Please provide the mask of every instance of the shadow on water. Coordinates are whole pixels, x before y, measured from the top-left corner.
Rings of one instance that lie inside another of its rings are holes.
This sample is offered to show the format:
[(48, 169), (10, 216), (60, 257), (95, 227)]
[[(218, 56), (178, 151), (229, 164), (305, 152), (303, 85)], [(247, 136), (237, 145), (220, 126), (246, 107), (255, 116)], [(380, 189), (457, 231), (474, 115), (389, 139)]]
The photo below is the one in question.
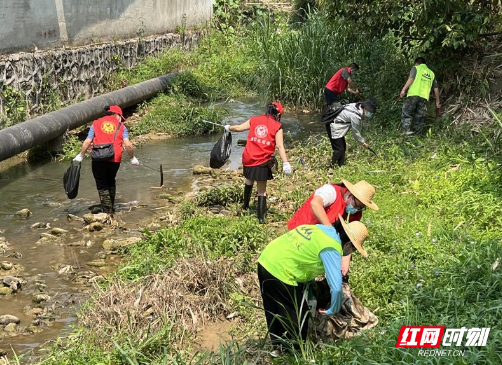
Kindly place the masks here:
[[(88, 207), (98, 203), (98, 198), (90, 162), (87, 158), (82, 164), (80, 185), (78, 197), (73, 200), (67, 199), (62, 184), (62, 177), (70, 162), (46, 161), (31, 164), (15, 158), (0, 163), (0, 237), (5, 237), (8, 242), (10, 253), (17, 253), (10, 257), (0, 255), (0, 261), (8, 261), (16, 265), (23, 265), (18, 274), (28, 281), (23, 290), (13, 295), (0, 296), (0, 315), (9, 314), (21, 319), (20, 327), (28, 327), (33, 320), (25, 311), (36, 306), (32, 301), (33, 296), (42, 290), (50, 295), (51, 299), (44, 305), (59, 308), (54, 323), (40, 332), (0, 338), (0, 349), (10, 350), (11, 346), (18, 353), (25, 353), (69, 331), (70, 326), (76, 319), (75, 311), (87, 295), (78, 284), (57, 273), (61, 265), (71, 265), (81, 270), (91, 270), (106, 277), (108, 271), (89, 267), (86, 263), (102, 255), (102, 243), (107, 234), (82, 231), (83, 224), (79, 222), (69, 222), (66, 218), (69, 213), (81, 216), (89, 211)], [(150, 168), (130, 166), (126, 153), (117, 177), (117, 204), (135, 203), (136, 209), (120, 213), (120, 218), (130, 233), (138, 234), (143, 224), (161, 204), (157, 197), (160, 191), (151, 187), (158, 187), (160, 182), (159, 165), (163, 164), (165, 192), (176, 192), (191, 191), (192, 169), (195, 165), (209, 165), (209, 154), (214, 144), (220, 136), (220, 131), (214, 135), (151, 141), (137, 149), (136, 154), (139, 160)], [(312, 133), (323, 133), (324, 127), (315, 114), (292, 114), (286, 112), (282, 119), (288, 149), (288, 141), (305, 139)], [(229, 111), (223, 123), (238, 124), (264, 112), (264, 104), (253, 99), (220, 104)], [(70, 231), (64, 243), (37, 243), (43, 230), (31, 228), (34, 222), (50, 223), (51, 227), (59, 227)], [(231, 158), (226, 168), (235, 169), (240, 166), (243, 147), (237, 145), (238, 139), (246, 139), (247, 132), (234, 134)], [(28, 220), (19, 220), (14, 217), (14, 213), (27, 207), (33, 214)], [(66, 243), (80, 240), (91, 242), (88, 246), (71, 246)], [(0, 277), (13, 274), (0, 269)]]

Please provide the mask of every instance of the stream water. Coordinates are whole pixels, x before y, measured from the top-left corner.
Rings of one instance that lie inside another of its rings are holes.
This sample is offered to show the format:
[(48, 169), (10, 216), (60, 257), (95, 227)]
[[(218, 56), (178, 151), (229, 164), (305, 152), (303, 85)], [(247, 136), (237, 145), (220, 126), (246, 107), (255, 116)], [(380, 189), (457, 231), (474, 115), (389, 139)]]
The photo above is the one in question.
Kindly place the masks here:
[[(0, 333), (0, 349), (12, 352), (23, 353), (57, 337), (70, 329), (69, 325), (76, 320), (76, 308), (87, 297), (90, 290), (60, 274), (60, 269), (68, 265), (85, 277), (87, 270), (105, 276), (113, 267), (114, 257), (110, 257), (112, 264), (102, 268), (89, 267), (86, 263), (103, 256), (102, 242), (108, 234), (82, 231), (83, 223), (66, 219), (69, 213), (79, 216), (89, 212), (88, 207), (99, 203), (89, 160), (83, 161), (78, 198), (71, 200), (67, 199), (62, 186), (62, 177), (69, 163), (53, 161), (27, 163), (16, 157), (0, 163), (0, 237), (5, 237), (9, 248), (0, 258), (0, 262), (5, 261), (17, 265), (19, 272), (0, 269), (0, 278), (7, 275), (23, 277), (27, 282), (19, 292), (9, 295), (0, 295), (0, 316), (5, 314), (14, 315), (21, 320), (20, 326), (28, 327), (35, 318), (25, 312), (37, 306), (32, 300), (36, 293), (47, 293), (51, 298), (41, 306), (54, 309), (52, 324), (35, 333)], [(117, 203), (123, 207), (120, 217), (126, 229), (122, 234), (137, 235), (143, 224), (159, 205), (158, 190), (151, 188), (159, 186), (160, 180), (158, 169), (159, 164), (163, 164), (165, 192), (191, 191), (192, 167), (198, 164), (208, 166), (210, 150), (221, 133), (208, 136), (150, 141), (136, 150), (139, 161), (152, 168), (130, 166), (126, 156), (117, 176)], [(302, 139), (313, 133), (324, 133), (324, 127), (315, 114), (286, 114), (282, 118), (285, 135), (292, 139)], [(229, 112), (228, 123), (237, 124), (263, 112), (263, 103), (253, 100), (243, 100), (223, 105)], [(70, 232), (59, 242), (37, 242), (45, 230), (30, 227), (37, 222), (48, 223), (52, 226), (65, 229)], [(237, 146), (237, 140), (246, 138), (247, 132), (233, 134), (232, 154), (227, 168), (235, 169), (240, 166), (243, 147)], [(27, 207), (33, 214), (28, 220), (21, 220), (14, 217), (14, 213)], [(74, 246), (70, 243), (80, 241), (86, 244)]]

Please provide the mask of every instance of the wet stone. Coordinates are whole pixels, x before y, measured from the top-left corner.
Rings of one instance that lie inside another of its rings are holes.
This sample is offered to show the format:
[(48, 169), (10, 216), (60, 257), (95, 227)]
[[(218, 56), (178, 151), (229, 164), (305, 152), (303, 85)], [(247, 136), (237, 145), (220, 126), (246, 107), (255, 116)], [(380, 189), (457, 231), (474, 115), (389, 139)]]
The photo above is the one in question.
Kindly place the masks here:
[(1, 268), (4, 270), (11, 270), (13, 268), (13, 264), (7, 261), (4, 261), (0, 263)]
[(40, 315), (44, 313), (44, 310), (41, 308), (32, 308), (26, 311), (26, 313), (27, 315), (32, 316), (36, 316)]
[(210, 167), (206, 167), (201, 165), (197, 165), (193, 167), (193, 174), (210, 174), (212, 170)]
[(32, 333), (36, 333), (44, 331), (36, 325), (34, 324), (33, 324), (31, 325), (26, 329), (28, 331), (26, 332)]
[(44, 233), (46, 232), (42, 233), (41, 232), (40, 237), (41, 239), (52, 240), (57, 240), (58, 238), (58, 237), (52, 234), (48, 233)]
[(67, 216), (67, 220), (70, 221), (77, 221), (82, 222), (85, 220), (82, 218), (72, 214), (68, 214)]
[(93, 267), (103, 267), (107, 265), (105, 261), (103, 260), (95, 260), (87, 262), (87, 265)]
[(14, 258), (18, 259), (22, 258), (22, 254), (20, 252), (14, 251), (10, 253), (6, 256), (9, 258)]
[(28, 209), (26, 208), (19, 211), (14, 214), (15, 218), (20, 219), (27, 219), (31, 217), (32, 216), (32, 212)]
[(7, 325), (11, 323), (19, 324), (20, 323), (20, 319), (12, 315), (8, 315), (8, 314), (6, 315), (1, 315), (0, 318), (0, 325), (4, 325), (3, 326)]
[(4, 327), (4, 331), (10, 333), (14, 332), (16, 331), (18, 326), (17, 325), (16, 323), (10, 323)]
[(13, 293), (12, 289), (9, 287), (0, 287), (0, 295), (8, 295)]
[(60, 228), (55, 227), (51, 229), (51, 233), (54, 235), (58, 236), (63, 235), (68, 233), (70, 231)]
[(38, 222), (37, 222), (31, 225), (32, 230), (33, 229), (49, 229), (51, 228), (50, 223)]
[(93, 222), (87, 226), (87, 228), (90, 232), (101, 231), (103, 228), (103, 224), (99, 222)]
[(109, 215), (105, 213), (100, 213), (96, 214), (88, 213), (83, 216), (85, 223), (90, 224), (91, 224), (95, 222), (103, 223), (107, 222)]
[(40, 303), (45, 302), (50, 300), (50, 296), (46, 294), (37, 294), (33, 296), (32, 301), (36, 303)]
[(15, 277), (11, 276), (7, 276), (2, 278), (3, 285), (9, 287), (15, 292), (21, 289), (24, 284), (26, 284), (26, 281), (20, 278)]

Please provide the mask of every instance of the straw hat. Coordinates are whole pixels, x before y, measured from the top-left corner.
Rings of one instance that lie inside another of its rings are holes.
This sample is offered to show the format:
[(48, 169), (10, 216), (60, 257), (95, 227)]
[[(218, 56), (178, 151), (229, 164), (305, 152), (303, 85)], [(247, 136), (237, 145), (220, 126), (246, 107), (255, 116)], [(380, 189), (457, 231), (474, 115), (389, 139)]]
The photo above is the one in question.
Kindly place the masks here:
[(368, 231), (366, 227), (362, 222), (356, 221), (351, 222), (347, 224), (339, 213), (338, 217), (340, 221), (345, 232), (349, 238), (351, 242), (355, 247), (364, 257), (368, 257), (367, 253), (363, 247), (364, 242), (368, 236)]
[(379, 210), (378, 206), (372, 201), (372, 199), (375, 193), (375, 188), (370, 184), (364, 180), (360, 181), (355, 184), (353, 184), (343, 178), (342, 181), (343, 183), (352, 194), (367, 207), (374, 210)]

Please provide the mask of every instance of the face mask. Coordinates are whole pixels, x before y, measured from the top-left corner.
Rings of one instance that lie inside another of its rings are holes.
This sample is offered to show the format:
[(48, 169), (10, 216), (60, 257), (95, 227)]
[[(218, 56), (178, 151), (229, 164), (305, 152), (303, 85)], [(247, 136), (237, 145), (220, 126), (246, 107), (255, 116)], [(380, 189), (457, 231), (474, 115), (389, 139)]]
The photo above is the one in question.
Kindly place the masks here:
[(352, 204), (348, 204), (345, 209), (346, 213), (349, 214), (354, 214), (358, 212), (358, 211), (354, 206), (353, 208)]
[(365, 117), (369, 118), (374, 114), (371, 112), (367, 112), (363, 115), (365, 115)]

